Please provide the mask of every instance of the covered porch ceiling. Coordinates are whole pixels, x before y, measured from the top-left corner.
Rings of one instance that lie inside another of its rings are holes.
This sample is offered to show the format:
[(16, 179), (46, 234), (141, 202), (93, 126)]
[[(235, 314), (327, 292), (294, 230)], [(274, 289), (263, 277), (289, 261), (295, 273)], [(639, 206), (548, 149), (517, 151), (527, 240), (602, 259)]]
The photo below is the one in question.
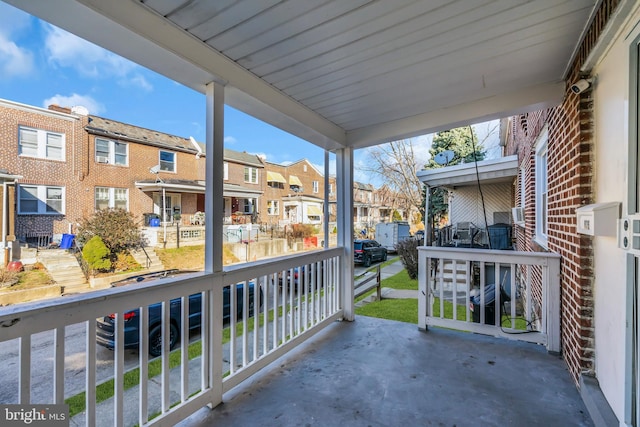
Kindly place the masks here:
[(225, 103), (326, 149), (359, 148), (560, 104), (564, 93), (567, 70), (599, 0), (479, 0), (385, 1), (363, 0), (293, 1), (269, 0), (110, 0), (4, 0), (17, 7), (204, 94), (207, 83), (215, 81), (225, 85)]

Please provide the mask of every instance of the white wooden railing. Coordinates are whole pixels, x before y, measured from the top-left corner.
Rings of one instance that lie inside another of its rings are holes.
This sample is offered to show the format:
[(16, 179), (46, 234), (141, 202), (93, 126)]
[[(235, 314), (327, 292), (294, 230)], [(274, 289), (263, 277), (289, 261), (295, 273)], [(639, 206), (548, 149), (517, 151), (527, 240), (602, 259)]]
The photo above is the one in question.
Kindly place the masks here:
[[(131, 285), (51, 300), (0, 308), (0, 347), (6, 357), (16, 354), (15, 374), (0, 379), (0, 404), (64, 403), (67, 398), (85, 392), (83, 418), (85, 425), (94, 426), (97, 422), (96, 386), (113, 377), (112, 416), (107, 425), (173, 425), (206, 405), (215, 406), (222, 402), (222, 394), (306, 340), (342, 316), (340, 267), (344, 260), (344, 249), (335, 248), (327, 250), (232, 267), (219, 274), (194, 274), (182, 279), (163, 279), (145, 285)], [(188, 324), (187, 302), (191, 296), (200, 294), (202, 321), (198, 335), (182, 333), (176, 350), (169, 352), (170, 307), (181, 301), (180, 324)], [(148, 353), (150, 305), (161, 303), (163, 344), (162, 355), (152, 363), (161, 365), (161, 372), (153, 381), (146, 381), (151, 364)], [(96, 319), (113, 314), (115, 318), (115, 347), (112, 352), (96, 344)], [(136, 308), (140, 321), (140, 345), (138, 353), (125, 350), (124, 337), (127, 313)], [(246, 309), (238, 311), (239, 297), (244, 308), (251, 306), (249, 292), (230, 292), (230, 320), (223, 321), (223, 288), (254, 284), (253, 303), (255, 316)], [(136, 398), (125, 397), (124, 374), (134, 367), (139, 369)], [(44, 356), (38, 351), (48, 339), (52, 343)], [(202, 354), (192, 358), (187, 351), (177, 351), (189, 347)], [(80, 330), (81, 340), (71, 342), (73, 330)], [(68, 376), (83, 377), (75, 387)], [(159, 397), (149, 389), (161, 383)], [(126, 419), (126, 414), (130, 413), (134, 404), (135, 420)], [(223, 333), (229, 337), (223, 345)], [(107, 353), (109, 360), (102, 360)]]
[[(551, 352), (560, 352), (560, 256), (552, 253), (543, 253), (474, 249), (431, 247), (419, 247), (419, 304), (418, 308), (419, 328), (426, 329), (431, 325), (503, 337), (542, 344)], [(496, 284), (500, 284), (501, 292), (495, 292)]]

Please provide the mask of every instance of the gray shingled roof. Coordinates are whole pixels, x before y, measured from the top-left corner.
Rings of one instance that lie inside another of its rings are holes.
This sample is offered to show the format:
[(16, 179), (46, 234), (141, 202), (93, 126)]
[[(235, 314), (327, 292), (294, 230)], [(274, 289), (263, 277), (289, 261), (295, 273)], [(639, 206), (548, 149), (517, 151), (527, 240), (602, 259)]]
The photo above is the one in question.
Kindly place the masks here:
[[(115, 139), (124, 140), (169, 149), (196, 154), (198, 151), (194, 146), (189, 139), (124, 123), (90, 114), (89, 119), (89, 123), (85, 128), (89, 133)], [(224, 151), (224, 158), (239, 163), (260, 167), (265, 166), (257, 155), (226, 149)], [(205, 144), (198, 142), (203, 154), (205, 153)]]

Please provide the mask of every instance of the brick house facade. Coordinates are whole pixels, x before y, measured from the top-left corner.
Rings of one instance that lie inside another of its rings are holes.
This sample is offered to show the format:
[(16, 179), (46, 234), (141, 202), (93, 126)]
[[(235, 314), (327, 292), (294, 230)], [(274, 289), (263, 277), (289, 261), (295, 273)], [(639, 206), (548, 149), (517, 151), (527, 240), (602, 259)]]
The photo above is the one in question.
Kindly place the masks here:
[[(75, 233), (81, 220), (90, 216), (98, 209), (119, 207), (128, 210), (141, 225), (149, 226), (152, 217), (173, 224), (192, 225), (199, 212), (204, 212), (205, 146), (195, 141), (90, 114), (85, 110), (53, 106), (46, 109), (0, 100), (0, 134), (3, 138), (3, 149), (0, 155), (0, 168), (19, 177), (16, 188), (15, 229), (15, 236), (22, 241), (37, 238), (33, 243), (59, 239), (63, 233)], [(323, 172), (306, 159), (285, 165), (267, 162), (253, 154), (225, 149), (223, 200), (216, 205), (225, 212), (225, 224), (259, 223), (271, 226), (294, 223), (323, 224), (325, 183)], [(367, 226), (389, 219), (394, 209), (403, 212), (399, 199), (386, 187), (377, 190), (370, 184), (354, 183), (354, 219)], [(47, 148), (47, 137), (53, 142), (62, 141), (60, 147)], [(330, 199), (335, 200), (335, 182), (330, 180)], [(29, 135), (34, 141), (29, 147)]]
[[(141, 224), (147, 225), (152, 213), (168, 222), (178, 221), (187, 225), (195, 213), (204, 211), (205, 154), (203, 145), (187, 139), (88, 114), (83, 108), (73, 109), (55, 106), (45, 109), (0, 99), (0, 132), (3, 148), (0, 152), (0, 167), (8, 177), (17, 176), (15, 208), (11, 209), (15, 215), (15, 237), (41, 245), (64, 234), (76, 232), (78, 223), (84, 218), (91, 216), (96, 209), (119, 207), (130, 211)], [(263, 191), (263, 163), (257, 156), (225, 149), (225, 199), (219, 203), (228, 213), (229, 221), (236, 211), (251, 216)], [(166, 199), (162, 204), (163, 189)], [(163, 205), (166, 213), (162, 214)]]
[[(567, 78), (567, 84), (563, 103), (555, 108), (527, 113), (511, 118), (506, 148), (506, 155), (517, 154), (520, 166), (519, 176), (515, 183), (515, 204), (524, 208), (524, 226), (513, 227), (518, 250), (533, 251), (551, 251), (561, 255), (561, 298), (562, 354), (574, 379), (578, 383), (582, 373), (594, 373), (594, 308), (593, 285), (594, 280), (592, 238), (576, 232), (576, 209), (594, 202), (594, 172), (593, 100), (589, 91), (577, 94), (570, 89), (570, 84), (582, 78), (584, 72), (579, 70), (592, 50), (619, 1), (603, 1), (574, 60)], [(543, 174), (541, 168), (547, 169)]]
[(47, 110), (0, 99), (0, 133), (2, 140), (2, 150), (0, 150), (0, 168), (12, 174), (20, 175), (19, 185), (16, 190), (16, 213), (15, 234), (20, 238), (66, 233), (73, 229), (76, 219), (81, 217), (84, 209), (84, 201), (76, 196), (81, 194), (87, 174), (86, 165), (81, 159), (85, 156), (88, 137), (83, 128), (86, 122), (86, 116), (80, 113), (73, 113), (68, 109), (55, 108)]
[(324, 193), (324, 175), (310, 162), (306, 159), (302, 159), (287, 165), (265, 162), (266, 180), (265, 193), (260, 205), (261, 221), (271, 227), (280, 223), (292, 223), (321, 224), (324, 219), (323, 207)]

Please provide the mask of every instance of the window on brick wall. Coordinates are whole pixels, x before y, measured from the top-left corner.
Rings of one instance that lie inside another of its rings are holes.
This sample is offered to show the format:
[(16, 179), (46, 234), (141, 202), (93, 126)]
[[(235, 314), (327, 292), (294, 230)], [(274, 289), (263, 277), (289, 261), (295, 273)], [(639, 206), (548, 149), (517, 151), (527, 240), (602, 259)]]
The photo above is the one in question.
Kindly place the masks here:
[(254, 199), (244, 199), (244, 207), (243, 212), (246, 214), (252, 214), (254, 211)]
[(223, 180), (229, 180), (229, 166), (227, 162), (224, 162), (223, 165)]
[(50, 132), (43, 130), (25, 127), (19, 127), (19, 154), (22, 156), (34, 157), (53, 160), (64, 160), (65, 154), (64, 150), (65, 144), (65, 135), (60, 133)]
[(269, 200), (267, 206), (267, 211), (268, 215), (279, 215), (279, 201), (277, 200)]
[(258, 172), (257, 168), (249, 167), (245, 167), (244, 170), (244, 182), (256, 184), (258, 183)]
[(123, 188), (95, 187), (95, 209), (99, 210), (111, 208), (118, 208), (127, 210), (128, 202), (128, 190)]
[(19, 185), (18, 214), (64, 214), (64, 187), (37, 185)]
[(535, 237), (537, 242), (545, 247), (547, 246), (548, 214), (548, 154), (547, 146), (548, 144), (548, 130), (545, 128), (538, 138), (535, 147), (535, 186), (536, 216)]
[(95, 139), (95, 159), (97, 163), (106, 163), (115, 165), (126, 166), (128, 165), (128, 144), (120, 142), (98, 138)]
[(318, 193), (319, 191), (319, 181), (313, 181), (312, 186), (313, 184), (313, 193)]
[(167, 151), (159, 150), (159, 158), (160, 170), (168, 172), (176, 172), (176, 153)]

